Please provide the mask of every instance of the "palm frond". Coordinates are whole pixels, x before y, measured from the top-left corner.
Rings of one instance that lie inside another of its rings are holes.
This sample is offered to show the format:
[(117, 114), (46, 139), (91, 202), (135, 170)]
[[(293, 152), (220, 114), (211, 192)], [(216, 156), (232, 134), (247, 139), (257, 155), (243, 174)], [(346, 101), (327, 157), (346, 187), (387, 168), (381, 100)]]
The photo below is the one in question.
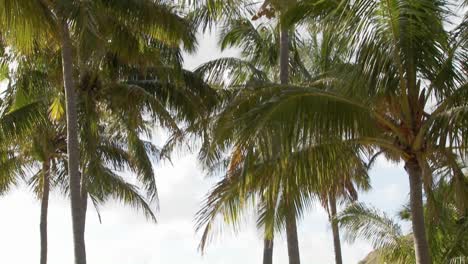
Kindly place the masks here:
[(339, 222), (341, 228), (345, 230), (347, 239), (353, 241), (358, 238), (364, 239), (370, 241), (384, 259), (396, 261), (396, 263), (414, 263), (414, 254), (412, 246), (412, 239), (407, 237), (403, 236), (400, 226), (397, 224), (385, 214), (379, 213), (376, 209), (367, 207), (360, 203), (356, 203), (349, 206), (339, 213), (335, 221)]
[(128, 183), (121, 177), (114, 173), (110, 170), (98, 165), (89, 169), (89, 172), (93, 174), (92, 183), (87, 185), (87, 189), (90, 195), (97, 201), (102, 203), (111, 197), (118, 200), (123, 203), (142, 211), (149, 219), (156, 222), (156, 218), (150, 205), (142, 195), (138, 191), (137, 187)]

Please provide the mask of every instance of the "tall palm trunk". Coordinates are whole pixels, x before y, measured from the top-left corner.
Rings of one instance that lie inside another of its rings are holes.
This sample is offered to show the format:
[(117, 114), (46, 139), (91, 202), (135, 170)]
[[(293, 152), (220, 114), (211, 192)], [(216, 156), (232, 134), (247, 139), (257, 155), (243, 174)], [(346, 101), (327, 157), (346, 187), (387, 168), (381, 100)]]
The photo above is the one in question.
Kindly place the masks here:
[(281, 26), (280, 39), (280, 80), (281, 84), (288, 84), (289, 80), (289, 35), (288, 30), (285, 26)]
[(272, 264), (273, 262), (273, 239), (269, 239), (265, 238), (264, 240), (263, 259), (263, 264)]
[[(263, 258), (263, 264), (271, 264), (273, 263), (273, 259), (274, 237), (274, 225), (270, 225), (267, 221), (264, 225), (264, 237)], [(276, 212), (276, 208), (272, 209), (270, 208), (267, 212), (267, 214), (274, 218)], [(268, 205), (268, 201), (266, 200), (261, 201), (266, 205)]]
[(423, 206), (422, 187), (422, 169), (420, 165), (416, 159), (413, 159), (406, 162), (405, 169), (409, 175), (410, 185), (410, 204), (412, 220), (412, 227), (414, 240), (414, 244), (416, 256), (416, 264), (428, 264), (432, 263), (425, 229), (424, 212)]
[(73, 80), (73, 66), (72, 45), (68, 25), (65, 19), (61, 19), (60, 23), (61, 35), (61, 45), (63, 74), (66, 102), (67, 134), (68, 167), (69, 177), (69, 184), (71, 199), (71, 208), (73, 232), (75, 261), (76, 264), (86, 264), (86, 254), (84, 237), (83, 212), (83, 206), (81, 194), (79, 166), (79, 154), (78, 129), (76, 93)]
[(286, 215), (286, 230), (287, 242), (288, 250), (289, 264), (300, 264), (299, 242), (298, 241), (297, 227), (295, 211), (290, 207), (287, 208), (288, 211)]
[(81, 176), (81, 188), (82, 206), (82, 214), (81, 216), (82, 218), (80, 222), (82, 224), (82, 228), (84, 234), (85, 233), (86, 221), (87, 212), (88, 204), (88, 194), (87, 189), (85, 183), (85, 176), (83, 173)]
[(46, 264), (47, 262), (48, 241), (47, 228), (48, 208), (50, 188), (50, 167), (49, 160), (47, 160), (43, 163), (42, 174), (43, 179), (42, 194), (41, 201), (40, 224), (40, 241), (41, 245), (40, 254), (40, 264)]
[(341, 246), (339, 230), (338, 223), (334, 221), (337, 214), (336, 203), (336, 198), (334, 194), (333, 193), (329, 195), (329, 196), (331, 216), (331, 222), (333, 238), (335, 255), (335, 263), (338, 264), (342, 264), (342, 257)]
[[(289, 211), (287, 214), (286, 219), (286, 229), (288, 249), (289, 264), (300, 264), (299, 244), (298, 241), (297, 228), (296, 217), (293, 210), (289, 207), (285, 209)], [(280, 40), (280, 80), (281, 84), (285, 85), (289, 83), (289, 36), (288, 29), (285, 25), (281, 25)]]

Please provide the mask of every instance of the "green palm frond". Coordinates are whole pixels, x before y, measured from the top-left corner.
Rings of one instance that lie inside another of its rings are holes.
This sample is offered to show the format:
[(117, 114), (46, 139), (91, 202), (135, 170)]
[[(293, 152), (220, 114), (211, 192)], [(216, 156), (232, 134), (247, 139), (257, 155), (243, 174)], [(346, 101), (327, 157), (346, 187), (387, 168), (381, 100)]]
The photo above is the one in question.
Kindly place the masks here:
[(448, 144), (452, 147), (456, 147), (460, 146), (461, 147), (460, 151), (463, 156), (466, 152), (466, 144), (468, 137), (467, 125), (468, 123), (468, 105), (463, 106), (455, 107), (444, 111), (432, 116), (430, 122), (431, 127), (428, 133), (430, 137), (442, 139), (440, 141)]
[(125, 147), (118, 143), (114, 142), (104, 141), (99, 144), (97, 148), (99, 157), (103, 160), (104, 164), (109, 165), (112, 169), (122, 171), (127, 168), (131, 168), (131, 155), (124, 149)]
[(106, 202), (111, 197), (123, 203), (142, 211), (147, 217), (153, 221), (157, 220), (150, 205), (138, 191), (137, 187), (128, 183), (121, 177), (106, 168), (96, 164), (96, 166), (91, 165), (89, 172), (93, 175), (92, 182), (86, 186), (89, 194), (94, 199), (100, 203)]
[(0, 137), (2, 141), (7, 139), (9, 137), (18, 137), (28, 132), (35, 124), (43, 122), (47, 118), (43, 114), (44, 105), (42, 101), (35, 102), (29, 103), (12, 111), (9, 111), (3, 114), (0, 118)]
[(141, 33), (148, 34), (152, 37), (165, 43), (172, 46), (179, 46), (181, 43), (185, 49), (189, 51), (194, 51), (195, 47), (195, 31), (188, 22), (176, 14), (175, 9), (168, 4), (160, 1), (158, 2), (148, 0), (142, 1), (131, 1), (114, 0), (110, 1), (100, 1), (115, 17), (125, 19), (120, 22), (125, 24), (134, 30)]
[(203, 64), (198, 67), (194, 72), (203, 76), (208, 83), (225, 88), (232, 88), (239, 87), (253, 81), (260, 82), (269, 82), (268, 75), (253, 64), (248, 61), (232, 57), (230, 58), (222, 58), (210, 61)]
[(108, 104), (110, 109), (115, 111), (119, 108), (122, 118), (133, 118), (133, 120), (127, 120), (134, 123), (133, 125), (135, 128), (140, 127), (140, 130), (144, 125), (144, 121), (140, 114), (147, 112), (153, 119), (158, 121), (162, 126), (174, 131), (178, 131), (178, 126), (171, 114), (165, 107), (164, 103), (143, 88), (137, 85), (127, 84), (113, 84), (111, 89), (109, 89)]
[(17, 49), (28, 52), (32, 52), (35, 45), (46, 46), (44, 42), (47, 42), (50, 37), (56, 35), (54, 24), (51, 16), (46, 7), (42, 5), (40, 1), (26, 1), (2, 0), (0, 3), (0, 30), (7, 43), (12, 43)]
[(252, 17), (258, 11), (254, 1), (236, 0), (205, 0), (201, 1), (183, 0), (179, 0), (182, 6), (192, 8), (188, 15), (189, 18), (196, 27), (201, 29), (203, 32), (213, 29), (215, 25), (218, 25), (224, 21), (244, 17)]
[[(264, 227), (268, 230), (280, 231), (284, 229), (286, 215), (292, 211), (300, 218), (306, 211), (312, 208), (318, 192), (325, 190), (326, 186), (333, 185), (333, 179), (338, 180), (342, 173), (351, 170), (349, 166), (355, 166), (355, 161), (351, 158), (355, 153), (356, 149), (349, 149), (347, 145), (333, 144), (306, 147), (287, 156), (280, 155), (275, 158), (268, 159), (268, 155), (250, 150), (237, 148), (228, 159), (223, 159), (209, 169), (224, 176), (208, 195), (201, 210), (197, 213), (197, 227), (200, 231), (204, 227), (200, 248), (203, 250), (212, 237), (219, 229), (215, 228), (218, 221), (223, 219), (225, 224), (232, 226), (236, 232), (241, 225), (244, 211), (251, 209), (253, 205), (258, 204), (258, 213), (257, 223), (259, 227)], [(362, 165), (360, 158), (355, 156), (356, 161)]]
[[(285, 140), (316, 141), (328, 134), (340, 135), (352, 139), (359, 136), (372, 135), (376, 132), (373, 123), (372, 111), (364, 103), (358, 102), (334, 92), (313, 88), (275, 86), (271, 85), (252, 91), (241, 93), (228, 105), (223, 113), (217, 117), (216, 124), (217, 129), (214, 133), (215, 141), (223, 140), (228, 136), (236, 139), (238, 144), (246, 144), (255, 137), (268, 134), (272, 127), (276, 124), (289, 124), (281, 127), (283, 135), (291, 135), (291, 137), (281, 137)], [(292, 116), (296, 122), (289, 125)], [(283, 145), (295, 145), (285, 141)]]
[(156, 199), (157, 201), (157, 190), (155, 178), (152, 163), (148, 154), (148, 153), (154, 149), (152, 145), (139, 139), (137, 135), (130, 130), (127, 138), (129, 150), (132, 156), (132, 164), (136, 170), (137, 175), (147, 191), (149, 196), (151, 200)]
[(342, 1), (331, 1), (309, 0), (301, 0), (303, 1), (298, 1), (294, 4), (287, 10), (286, 14), (282, 16), (282, 20), (285, 24), (290, 25), (303, 23), (310, 20), (320, 21), (322, 19), (327, 18), (339, 10), (340, 5)]
[(345, 235), (351, 242), (358, 238), (364, 239), (370, 241), (374, 247), (385, 260), (396, 261), (395, 263), (414, 263), (414, 255), (412, 245), (412, 238), (402, 235), (401, 227), (385, 214), (378, 211), (376, 209), (367, 207), (360, 203), (356, 203), (349, 206), (339, 213), (336, 220), (346, 232)]
[[(199, 249), (204, 252), (208, 243), (213, 239), (213, 235), (219, 233), (222, 229), (223, 222), (228, 223), (234, 227), (234, 230), (238, 230), (242, 219), (243, 213), (255, 200), (255, 193), (245, 192), (244, 189), (246, 171), (239, 172), (234, 175), (232, 174), (228, 177), (226, 177), (217, 183), (206, 197), (202, 208), (197, 212), (196, 219), (196, 227), (197, 231), (202, 231), (202, 237), (199, 245)], [(219, 220), (224, 221), (219, 223)]]
[(4, 194), (11, 188), (15, 186), (18, 182), (19, 177), (23, 172), (23, 161), (21, 157), (14, 155), (13, 151), (6, 150), (2, 148), (0, 152), (0, 195)]

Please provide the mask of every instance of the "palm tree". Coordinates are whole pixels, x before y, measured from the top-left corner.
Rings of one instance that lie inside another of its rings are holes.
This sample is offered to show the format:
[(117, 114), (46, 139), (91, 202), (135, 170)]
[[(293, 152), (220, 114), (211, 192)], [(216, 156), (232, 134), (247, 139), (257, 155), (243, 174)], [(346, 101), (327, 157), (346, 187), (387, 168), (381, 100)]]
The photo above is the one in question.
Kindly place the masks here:
[(414, 251), (412, 244), (411, 237), (403, 234), (400, 225), (394, 220), (390, 218), (384, 213), (380, 212), (376, 209), (365, 205), (361, 203), (356, 203), (350, 205), (338, 214), (337, 221), (345, 232), (347, 239), (351, 242), (358, 238), (362, 238), (371, 242), (376, 250), (375, 257), (381, 262), (388, 261), (392, 263), (414, 263)]
[(48, 126), (36, 126), (34, 130), (35, 134), (31, 135), (32, 141), (19, 143), (21, 150), (20, 154), (25, 160), (23, 167), (27, 168), (32, 167), (37, 164), (40, 164), (40, 169), (31, 177), (31, 184), (35, 190), (38, 198), (41, 202), (40, 219), (40, 264), (47, 264), (47, 255), (48, 243), (47, 230), (48, 226), (47, 222), (49, 198), (50, 189), (54, 180), (53, 176), (57, 173), (57, 168), (63, 165), (66, 148), (66, 144), (63, 133), (54, 133), (58, 130), (51, 122)]
[(111, 23), (107, 24), (102, 22), (116, 21), (121, 25), (131, 27), (137, 32), (144, 32), (153, 37), (177, 45), (182, 42), (189, 49), (193, 48), (193, 35), (184, 21), (179, 17), (166, 5), (158, 2), (148, 1), (97, 1), (81, 3), (41, 0), (22, 2), (8, 0), (1, 2), (0, 9), (1, 20), (0, 25), (9, 44), (24, 50), (29, 50), (38, 43), (41, 48), (53, 42), (60, 47), (62, 59), (63, 87), (64, 85), (67, 123), (67, 147), (73, 229), (75, 260), (76, 264), (86, 264), (86, 256), (84, 239), (83, 204), (81, 194), (81, 182), (79, 170), (79, 153), (77, 103), (73, 66), (75, 62), (73, 54), (75, 46), (74, 42), (90, 32), (105, 32), (107, 26), (116, 25)]
[[(102, 36), (87, 35), (85, 42), (77, 44), (81, 52), (77, 53), (80, 68), (81, 78), (78, 84), (80, 129), (82, 145), (82, 160), (80, 166), (82, 173), (83, 218), (81, 222), (84, 227), (88, 196), (87, 186), (93, 190), (90, 194), (92, 202), (104, 202), (110, 195), (145, 209), (149, 209), (144, 199), (137, 201), (131, 197), (140, 198), (132, 194), (134, 187), (126, 184), (118, 175), (106, 168), (108, 163), (121, 171), (124, 167), (132, 169), (147, 188), (149, 196), (156, 199), (156, 186), (150, 156), (161, 156), (149, 141), (142, 140), (140, 134), (144, 132), (146, 136), (150, 136), (149, 124), (156, 122), (172, 131), (176, 135), (181, 134), (176, 122), (195, 123), (208, 109), (209, 105), (214, 99), (211, 89), (190, 72), (183, 71), (180, 48), (142, 34), (122, 25), (118, 27), (119, 33), (128, 37), (126, 45), (118, 45), (118, 39), (102, 43)], [(50, 63), (37, 63), (32, 66), (26, 63), (32, 70), (21, 75), (28, 78), (30, 73), (40, 73), (30, 82), (40, 80), (51, 87), (45, 88), (35, 83), (41, 90), (38, 94), (45, 94), (55, 91), (54, 87), (60, 87), (60, 83), (49, 83), (58, 79), (60, 62), (51, 59)], [(59, 93), (50, 102), (50, 117), (58, 121), (64, 113)], [(34, 59), (55, 58), (53, 49), (45, 56)], [(143, 52), (140, 48), (140, 42), (149, 42)], [(88, 49), (89, 42), (102, 44), (94, 46), (94, 50)], [(150, 218), (155, 218), (148, 210)], [(42, 73), (37, 69), (43, 69)]]
[[(335, 149), (319, 146), (298, 151), (286, 159), (267, 159), (271, 154), (262, 154), (253, 148), (245, 149), (236, 148), (227, 158), (221, 160), (211, 168), (214, 173), (224, 172), (223, 177), (215, 186), (206, 198), (204, 205), (197, 215), (197, 229), (204, 231), (200, 247), (203, 251), (212, 237), (212, 233), (216, 231), (217, 222), (221, 220), (238, 230), (244, 214), (247, 210), (255, 209), (258, 216), (257, 222), (259, 227), (264, 229), (267, 240), (271, 240), (273, 231), (283, 231), (286, 223), (286, 217), (291, 211), (295, 213), (297, 217), (301, 217), (306, 209), (310, 209), (319, 191), (325, 190), (330, 183), (345, 171), (351, 171), (355, 165), (355, 161), (360, 161), (360, 156), (355, 156), (357, 150), (335, 145)], [(281, 177), (285, 172), (296, 173), (301, 177), (296, 178), (288, 177)], [(307, 174), (302, 174), (301, 171), (307, 171)], [(285, 199), (289, 199), (288, 204)], [(292, 208), (287, 206), (291, 204)]]
[[(284, 205), (290, 208), (290, 212), (286, 213), (286, 234), (288, 247), (289, 264), (300, 264), (299, 244), (298, 240), (297, 227), (296, 215), (295, 211), (292, 211), (293, 203), (288, 202)], [(280, 85), (289, 85), (289, 48), (290, 44), (289, 33), (289, 28), (285, 24), (280, 22), (279, 26), (280, 28), (280, 62), (279, 66), (280, 70)], [(287, 10), (288, 6), (292, 1), (278, 1), (274, 4), (269, 1), (265, 1), (264, 6), (273, 5), (271, 6), (280, 12), (280, 20), (284, 14)], [(285, 191), (285, 200), (289, 202), (289, 197)], [(278, 143), (274, 142), (272, 143), (276, 145)], [(261, 9), (260, 12), (264, 12)]]
[[(198, 68), (197, 72), (206, 78), (209, 83), (226, 90), (249, 89), (261, 89), (262, 83), (272, 83), (279, 79), (278, 68), (280, 39), (277, 35), (277, 29), (262, 22), (255, 26), (248, 18), (232, 20), (224, 25), (221, 31), (219, 43), (222, 49), (230, 47), (241, 48), (241, 58), (221, 58), (205, 63)], [(289, 63), (290, 78), (293, 83), (302, 84), (312, 83), (315, 78), (328, 71), (335, 66), (343, 64), (342, 59), (342, 52), (338, 47), (326, 50), (324, 46), (330, 36), (321, 33), (321, 41), (313, 31), (308, 40), (295, 32), (291, 37), (289, 49), (290, 56)], [(341, 197), (347, 200), (357, 200), (357, 193), (351, 181), (356, 181), (358, 187), (365, 189), (369, 188), (366, 170), (362, 162), (357, 162), (355, 167), (349, 175), (343, 174), (323, 185), (322, 189), (317, 188), (313, 190), (329, 213), (331, 222), (333, 226), (334, 240), (337, 262), (340, 263), (341, 255), (340, 244), (337, 224), (331, 221), (336, 213), (336, 199)], [(264, 261), (271, 259), (272, 241), (265, 239), (264, 246)], [(208, 198), (216, 195), (215, 188)], [(223, 76), (228, 76), (227, 81)]]
[[(238, 6), (243, 5), (232, 10), (232, 8), (236, 3), (236, 1), (228, 1), (224, 3), (216, 1), (208, 1), (196, 9), (193, 16), (196, 24), (200, 24), (205, 29), (214, 21), (224, 20), (225, 26), (233, 22), (237, 22), (249, 24), (245, 19), (246, 15), (252, 17), (253, 21), (265, 16), (271, 19), (274, 15), (274, 10), (280, 10), (282, 14), (293, 1), (265, 1), (259, 8), (256, 13), (253, 12), (255, 5), (249, 1), (237, 1)], [(279, 61), (279, 80), (281, 84), (287, 84), (289, 81), (289, 49), (290, 45), (289, 34), (289, 29), (281, 23), (278, 23), (278, 28), (280, 28), (280, 37), (279, 46), (278, 59), (273, 59)], [(295, 214), (292, 213), (287, 215), (287, 222), (286, 227), (288, 242), (288, 250), (290, 257), (290, 263), (300, 263), (299, 248), (298, 244)], [(266, 241), (264, 246), (269, 246), (273, 243)], [(265, 54), (267, 50), (258, 50), (261, 54)], [(236, 38), (236, 32), (231, 32), (232, 37)], [(271, 250), (267, 249), (263, 251), (271, 254)], [(249, 37), (255, 38), (259, 34), (255, 34)], [(263, 58), (271, 58), (273, 54)], [(266, 260), (271, 256), (265, 255)], [(232, 62), (232, 59), (225, 62)], [(232, 11), (224, 12), (231, 9)], [(287, 204), (285, 206), (292, 206)]]
[(332, 229), (335, 257), (335, 264), (342, 264), (343, 262), (339, 229), (337, 221), (335, 220), (337, 216), (337, 208), (338, 198), (344, 202), (355, 202), (358, 198), (358, 189), (364, 190), (368, 190), (370, 187), (369, 179), (367, 173), (367, 168), (361, 164), (358, 163), (355, 169), (349, 172), (349, 174), (341, 177), (338, 177), (330, 183), (328, 187), (324, 186), (319, 194), (319, 198), (323, 206), (326, 210), (328, 214)]
[[(30, 143), (31, 131), (46, 120), (42, 112), (45, 106), (41, 100), (33, 100), (29, 98), (27, 94), (21, 94), (16, 100), (12, 100), (12, 90), (18, 85), (30, 87), (37, 85), (33, 80), (38, 74), (34, 71), (28, 72), (28, 78), (19, 78), (14, 81), (9, 68), (11, 62), (14, 61), (21, 65), (21, 59), (13, 54), (6, 53), (3, 41), (1, 41), (1, 50), (0, 63), (2, 66), (2, 72), (1, 81), (6, 81), (7, 86), (5, 91), (2, 92), (0, 118), (0, 139), (6, 143), (1, 146), (1, 158), (2, 162), (1, 166), (0, 187), (2, 194), (6, 192), (22, 178), (26, 173), (25, 165), (30, 161), (21, 154), (21, 150), (17, 143), (27, 138)], [(47, 149), (40, 147), (36, 147), (33, 151), (41, 151)], [(44, 168), (40, 171), (44, 174), (48, 174), (48, 170)], [(23, 69), (17, 65), (15, 72), (19, 72)], [(44, 136), (43, 131), (34, 131), (38, 134)], [(47, 141), (47, 136), (41, 140), (41, 144)], [(41, 158), (48, 159), (47, 155), (41, 155)]]
[[(9, 147), (16, 157), (10, 157), (10, 162), (19, 161), (14, 171), (6, 170), (11, 178), (18, 176), (26, 178), (31, 174), (30, 183), (41, 201), (41, 222), (40, 226), (41, 242), (41, 263), (47, 263), (47, 222), (48, 200), (50, 188), (56, 186), (61, 187), (67, 194), (69, 189), (66, 173), (66, 146), (64, 128), (62, 120), (63, 112), (59, 90), (60, 84), (54, 83), (54, 76), (60, 72), (57, 56), (52, 53), (39, 54), (25, 58), (16, 58), (17, 66), (7, 91), (5, 106), (10, 111), (16, 111), (35, 102), (41, 102), (41, 108), (35, 107), (36, 116), (46, 116), (49, 112), (49, 118), (42, 122), (35, 122), (28, 131), (10, 142)], [(128, 183), (113, 171), (117, 169), (122, 170), (126, 167), (140, 174), (136, 160), (143, 160), (142, 153), (137, 156), (123, 148), (122, 139), (106, 131), (101, 131), (97, 145), (85, 145), (81, 148), (83, 153), (82, 158), (89, 156), (90, 151), (94, 154), (91, 167), (87, 161), (83, 162), (82, 171), (94, 171), (93, 178), (85, 183), (89, 188), (90, 196), (95, 206), (106, 201), (110, 197), (116, 198), (127, 204), (143, 210), (151, 219), (155, 220), (152, 210), (135, 186)], [(82, 140), (88, 143), (93, 138), (88, 134), (83, 134)], [(112, 127), (111, 122), (105, 123)], [(118, 127), (113, 126), (115, 132)], [(82, 113), (83, 107), (79, 107)]]
[[(274, 123), (283, 122), (288, 125), (282, 126), (281, 135), (307, 135), (304, 137), (286, 136), (281, 139), (282, 144), (289, 145), (298, 140), (304, 145), (338, 140), (366, 147), (377, 148), (391, 158), (403, 160), (410, 179), (412, 222), (417, 263), (432, 263), (426, 237), (422, 203), (422, 188), (424, 183), (426, 194), (430, 193), (432, 184), (429, 166), (438, 157), (450, 155), (454, 152), (466, 152), (465, 143), (467, 138), (466, 69), (466, 39), (443, 28), (443, 22), (446, 5), (437, 1), (424, 1), (424, 5), (408, 0), (401, 3), (394, 1), (345, 1), (328, 17), (336, 23), (332, 29), (337, 43), (347, 43), (351, 50), (348, 54), (349, 63), (336, 68), (319, 81), (304, 87), (296, 86), (282, 87), (270, 85), (264, 89), (246, 91), (231, 103), (237, 107), (228, 109), (223, 132), (238, 126), (238, 119), (246, 123), (238, 132), (236, 144), (246, 145), (259, 135), (268, 133)], [(301, 1), (300, 6), (301, 10), (312, 10), (317, 7)], [(327, 18), (322, 23), (333, 24)], [(289, 151), (280, 154), (290, 156)], [(339, 37), (350, 37), (345, 41)]]

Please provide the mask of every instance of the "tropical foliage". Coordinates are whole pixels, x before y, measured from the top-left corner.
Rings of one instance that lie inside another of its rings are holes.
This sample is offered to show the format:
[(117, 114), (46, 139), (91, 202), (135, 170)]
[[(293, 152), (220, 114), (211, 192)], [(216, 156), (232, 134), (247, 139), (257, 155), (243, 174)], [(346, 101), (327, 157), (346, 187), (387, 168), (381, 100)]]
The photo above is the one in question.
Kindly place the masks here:
[[(208, 196), (204, 207), (198, 214), (199, 228), (204, 228), (204, 235), (201, 242), (201, 249), (205, 247), (219, 214), (224, 216), (225, 221), (236, 226), (241, 219), (239, 211), (247, 207), (258, 207), (258, 223), (265, 231), (265, 236), (270, 242), (264, 244), (272, 246), (273, 230), (281, 231), (287, 223), (287, 207), (292, 208), (299, 217), (303, 214), (303, 210), (311, 207), (314, 200), (320, 200), (332, 218), (336, 213), (337, 200), (357, 200), (357, 192), (353, 183), (357, 183), (357, 187), (368, 189), (367, 169), (361, 159), (359, 149), (354, 154), (352, 149), (341, 148), (342, 154), (346, 155), (346, 165), (340, 166), (340, 159), (319, 151), (325, 150), (324, 146), (318, 146), (307, 149), (300, 147), (292, 147), (293, 156), (281, 161), (277, 158), (269, 158), (256, 151), (256, 145), (250, 150), (243, 150), (242, 146), (230, 146), (236, 134), (216, 135), (225, 123), (214, 122), (211, 148), (203, 156), (211, 172), (220, 172), (224, 175), (222, 179)], [(237, 18), (224, 25), (219, 41), (222, 49), (232, 47), (241, 48), (241, 58), (220, 58), (201, 65), (196, 71), (203, 76), (212, 85), (228, 92), (227, 107), (231, 98), (250, 89), (262, 89), (264, 85), (270, 85), (280, 80), (278, 59), (280, 43), (279, 31), (270, 24), (250, 22), (248, 18)], [(327, 66), (311, 61), (328, 60), (330, 68), (339, 61), (339, 54), (323, 54), (321, 42), (313, 35), (306, 39), (301, 38), (298, 31), (292, 35), (288, 48), (290, 55), (289, 64), (289, 81), (298, 84), (308, 83), (325, 71)], [(296, 172), (297, 168), (302, 167), (309, 159), (314, 160), (310, 164), (324, 164), (332, 160), (336, 162), (326, 170), (320, 168), (313, 171), (307, 167), (301, 168), (302, 172)], [(293, 188), (293, 192), (302, 192), (292, 205), (280, 207), (284, 200), (293, 196), (294, 194), (285, 195), (283, 189)], [(288, 177), (281, 174), (286, 172), (305, 176), (296, 184)], [(336, 243), (337, 258), (341, 259), (341, 254), (338, 230), (334, 228)], [(315, 160), (313, 155), (322, 154), (327, 161), (320, 159)], [(228, 151), (233, 148), (232, 153), (228, 157), (218, 154)], [(333, 171), (334, 175), (325, 180), (320, 178)], [(265, 178), (264, 185), (254, 186), (261, 178)], [(221, 119), (226, 112), (222, 111), (214, 117)], [(256, 144), (263, 145), (263, 134)], [(335, 146), (335, 155), (340, 147)], [(305, 51), (307, 46), (314, 49)], [(273, 184), (273, 178), (279, 182)], [(329, 56), (322, 60), (321, 56)]]
[[(274, 235), (285, 230), (290, 264), (300, 264), (298, 224), (317, 201), (327, 210), (332, 228), (337, 264), (342, 263), (339, 227), (344, 228), (350, 242), (358, 238), (370, 240), (376, 250), (370, 255), (375, 261), (397, 263), (454, 263), (467, 258), (468, 179), (466, 175), (468, 128), (468, 2), (459, 3), (443, 0), (265, 0), (260, 2), (248, 0), (128, 0), (65, 1), (47, 0), (0, 0), (0, 79), (6, 86), (0, 98), (0, 195), (25, 181), (41, 201), (41, 264), (47, 264), (47, 219), (50, 190), (60, 190), (71, 202), (75, 264), (86, 264), (85, 229), (88, 200), (97, 208), (112, 198), (143, 211), (149, 219), (156, 221), (157, 192), (155, 163), (170, 156), (174, 149), (188, 149), (199, 154), (199, 160), (207, 173), (219, 178), (208, 194), (196, 216), (197, 229), (202, 232), (201, 251), (205, 249), (218, 227), (228, 224), (238, 231), (245, 216), (254, 214), (264, 239), (264, 264), (272, 264)], [(411, 232), (405, 233), (399, 223), (379, 210), (358, 202), (358, 192), (371, 189), (368, 171), (379, 156), (405, 166), (409, 181), (409, 201), (398, 221), (411, 221)], [(202, 64), (193, 72), (184, 69), (183, 54), (196, 53), (197, 32), (218, 31), (220, 50), (235, 48), (240, 56), (219, 58)], [(162, 149), (153, 144), (154, 127), (165, 129), (170, 137)], [(350, 202), (349, 206), (339, 213), (339, 208)]]
[[(413, 238), (412, 234), (404, 234), (401, 225), (396, 220), (389, 217), (375, 208), (369, 207), (361, 203), (356, 203), (346, 208), (338, 215), (337, 220), (342, 228), (346, 231), (346, 235), (349, 240), (353, 241), (358, 238), (369, 240), (376, 250), (372, 254), (374, 259), (374, 263), (416, 263), (413, 244)], [(428, 237), (431, 253), (434, 263), (457, 263), (468, 258), (467, 254), (468, 250), (467, 234), (467, 220), (466, 215), (456, 207), (453, 200), (446, 200), (438, 205), (437, 223), (428, 228)], [(451, 186), (443, 180), (436, 184), (433, 194), (440, 201), (446, 196)], [(411, 217), (407, 207), (399, 213), (400, 221), (409, 221)], [(429, 222), (431, 216), (426, 206), (426, 218)]]

